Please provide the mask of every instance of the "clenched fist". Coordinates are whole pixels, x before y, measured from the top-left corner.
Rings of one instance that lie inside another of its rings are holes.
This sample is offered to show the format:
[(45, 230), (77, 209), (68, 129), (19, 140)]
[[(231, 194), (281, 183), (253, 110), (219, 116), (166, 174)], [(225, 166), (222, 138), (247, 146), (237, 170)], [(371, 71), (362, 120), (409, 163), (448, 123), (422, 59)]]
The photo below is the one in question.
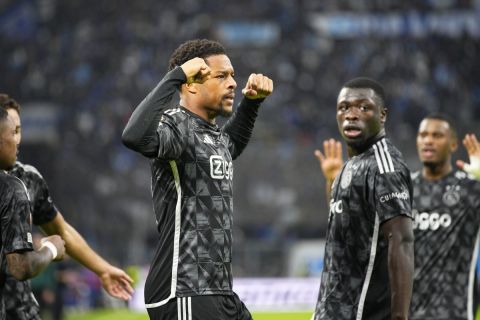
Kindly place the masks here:
[(261, 99), (265, 98), (271, 94), (273, 90), (273, 81), (268, 77), (261, 74), (254, 74), (252, 73), (249, 77), (245, 87), (242, 91), (242, 94), (248, 99), (254, 100), (257, 99)]

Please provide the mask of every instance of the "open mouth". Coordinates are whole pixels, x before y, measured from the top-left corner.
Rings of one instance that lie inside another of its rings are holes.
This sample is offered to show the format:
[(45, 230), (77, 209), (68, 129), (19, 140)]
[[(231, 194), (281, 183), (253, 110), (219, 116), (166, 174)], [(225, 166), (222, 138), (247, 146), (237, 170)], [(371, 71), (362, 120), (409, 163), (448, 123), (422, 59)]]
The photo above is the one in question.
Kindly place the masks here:
[(362, 131), (359, 127), (350, 125), (348, 125), (343, 128), (344, 137), (345, 136), (349, 138), (355, 138), (359, 137), (362, 133)]

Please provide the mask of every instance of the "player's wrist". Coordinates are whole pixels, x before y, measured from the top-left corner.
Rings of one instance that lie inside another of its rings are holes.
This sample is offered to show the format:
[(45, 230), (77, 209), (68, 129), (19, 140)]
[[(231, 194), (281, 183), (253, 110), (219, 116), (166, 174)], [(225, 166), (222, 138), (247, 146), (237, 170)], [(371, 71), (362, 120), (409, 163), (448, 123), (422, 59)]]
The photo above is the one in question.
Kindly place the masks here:
[(464, 166), (464, 170), (468, 173), (475, 177), (475, 179), (480, 180), (480, 157), (474, 156), (470, 156), (470, 162), (468, 165), (467, 162)]
[(42, 246), (41, 244), (40, 250), (44, 248), (45, 247), (51, 252), (52, 256), (52, 260), (54, 260), (56, 259), (58, 255), (58, 251), (54, 244), (50, 241), (47, 240), (43, 241), (42, 242)]

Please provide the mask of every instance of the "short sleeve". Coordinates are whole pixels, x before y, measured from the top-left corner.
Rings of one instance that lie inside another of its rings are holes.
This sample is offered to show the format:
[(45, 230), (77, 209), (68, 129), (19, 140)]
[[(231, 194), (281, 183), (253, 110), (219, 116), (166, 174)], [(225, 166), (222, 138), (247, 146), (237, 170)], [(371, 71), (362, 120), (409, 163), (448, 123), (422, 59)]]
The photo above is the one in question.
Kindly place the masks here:
[(37, 176), (32, 182), (36, 184), (34, 188), (35, 194), (31, 195), (33, 202), (33, 213), (32, 211), (33, 224), (38, 225), (44, 224), (52, 221), (56, 216), (58, 211), (53, 202), (50, 195), (48, 186), (45, 180), (41, 176)]
[(179, 107), (174, 109), (170, 109), (165, 111), (161, 118), (157, 129), (157, 133), (159, 141), (157, 157), (161, 159), (170, 160), (178, 159), (185, 149), (187, 136), (188, 124), (188, 117), (180, 115), (183, 111)]
[(29, 251), (33, 250), (30, 217), (30, 204), (26, 194), (26, 190), (22, 190), (23, 186), (19, 183), (14, 184), (11, 188), (7, 188), (6, 192), (2, 196), (2, 238), (2, 242), (4, 246), (4, 252), (6, 254), (19, 251)]
[(381, 223), (385, 222), (395, 217), (403, 215), (413, 218), (412, 207), (412, 183), (408, 169), (404, 169), (404, 170), (386, 173), (379, 173), (377, 172), (375, 176), (373, 190), (374, 190), (373, 197), (374, 206)]

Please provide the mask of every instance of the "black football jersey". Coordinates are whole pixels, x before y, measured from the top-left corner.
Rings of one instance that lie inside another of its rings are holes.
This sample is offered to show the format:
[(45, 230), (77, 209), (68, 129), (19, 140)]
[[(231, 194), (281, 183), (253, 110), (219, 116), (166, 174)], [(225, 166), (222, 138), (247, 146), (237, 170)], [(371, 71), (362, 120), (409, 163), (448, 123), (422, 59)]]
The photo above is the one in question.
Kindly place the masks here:
[(364, 152), (348, 160), (335, 180), (332, 189), (325, 252), (320, 291), (315, 313), (314, 320), (390, 319), (390, 292), (387, 260), (388, 256), (388, 243), (380, 233), (380, 224), (398, 216), (412, 217), (411, 201), (412, 187), (410, 173), (400, 153), (386, 138), (382, 138)]
[(474, 280), (478, 249), (480, 218), (480, 183), (462, 171), (454, 171), (439, 180), (429, 181), (423, 178), (419, 171), (412, 175), (414, 190), (414, 208), (415, 218), (414, 222), (415, 244), (415, 275), (410, 319), (460, 320), (474, 319), (474, 303), (473, 299), (474, 287)]
[(122, 135), (122, 140), (126, 146), (150, 158), (152, 174), (152, 191), (154, 211), (159, 236), (156, 250), (145, 285), (145, 302), (147, 308), (155, 308), (163, 305), (173, 298), (203, 295), (232, 295), (233, 183), (234, 170), (233, 161), (245, 148), (250, 138), (259, 107), (263, 99), (255, 100), (243, 99), (234, 113), (224, 126), (220, 127), (210, 123), (180, 105), (172, 106), (172, 98), (186, 78), (181, 68), (177, 67), (168, 73), (137, 107), (133, 113)]
[(1, 199), (0, 204), (1, 224), (0, 222), (1, 242), (1, 253), (0, 287), (2, 291), (2, 296), (0, 300), (0, 319), (5, 319), (4, 290), (6, 273), (7, 271), (6, 255), (13, 252), (20, 251), (29, 251), (33, 250), (31, 228), (30, 203), (25, 185), (17, 178), (9, 175), (4, 171), (0, 171), (0, 195)]
[[(50, 196), (48, 185), (37, 169), (33, 166), (17, 161), (14, 166), (8, 173), (20, 179), (25, 185), (28, 191), (32, 210), (32, 224), (39, 225), (50, 222), (57, 216), (57, 210)], [(7, 273), (4, 291), (4, 298), (7, 315), (7, 320), (33, 320), (40, 319), (40, 313), (39, 306), (32, 292), (30, 280), (22, 281), (17, 280)]]

